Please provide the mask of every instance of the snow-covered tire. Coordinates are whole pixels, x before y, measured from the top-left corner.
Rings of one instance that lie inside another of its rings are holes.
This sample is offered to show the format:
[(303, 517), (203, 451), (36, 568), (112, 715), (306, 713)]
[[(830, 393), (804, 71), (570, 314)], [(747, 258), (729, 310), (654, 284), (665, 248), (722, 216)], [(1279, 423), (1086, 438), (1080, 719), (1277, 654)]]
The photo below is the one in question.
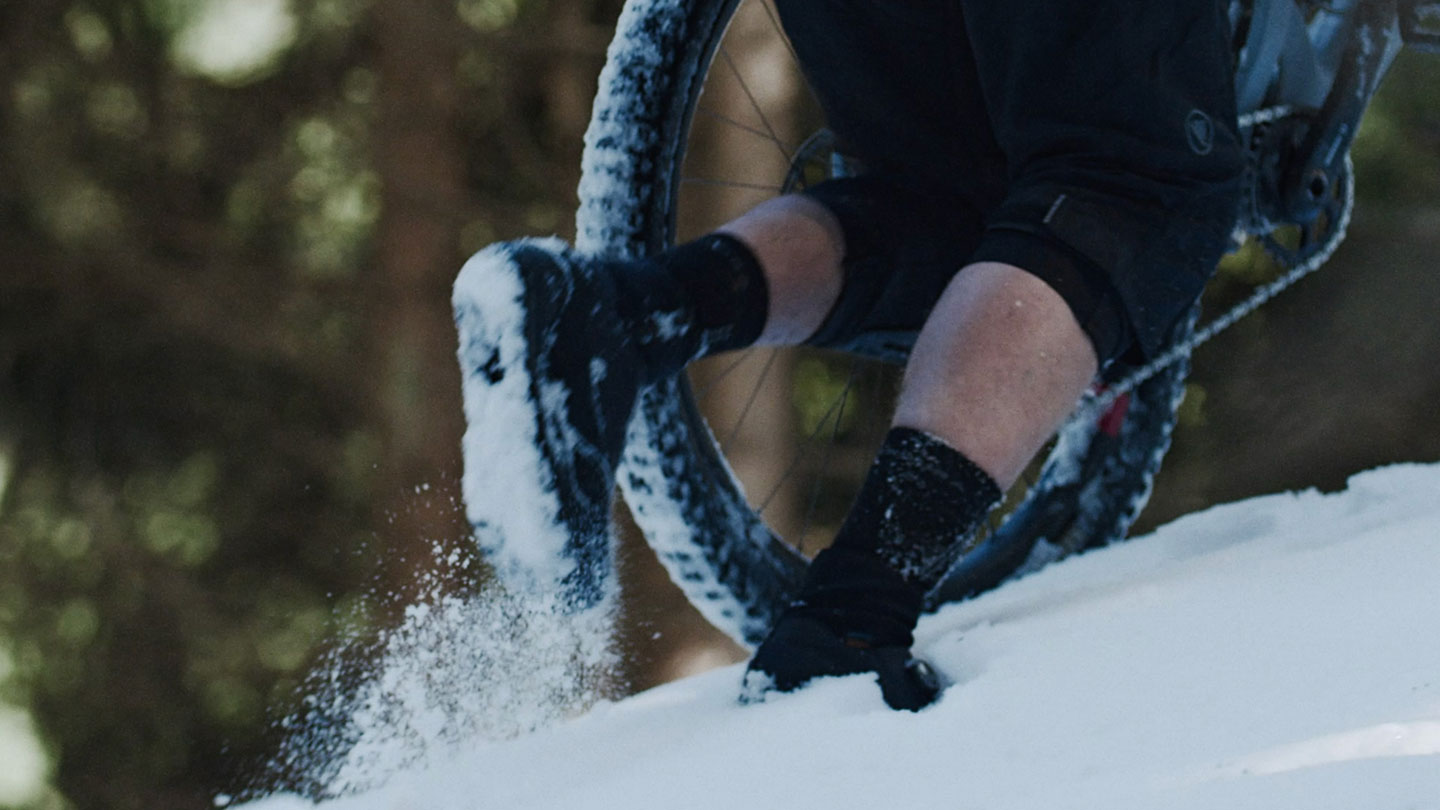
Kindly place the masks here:
[[(674, 238), (675, 210), (688, 131), (704, 78), (738, 0), (628, 0), (608, 53), (587, 134), (577, 222), (577, 246), (581, 251), (616, 256), (640, 255), (664, 249)], [(664, 382), (643, 395), (629, 429), (628, 446), (618, 475), (622, 493), (644, 535), (681, 589), (706, 618), (743, 645), (757, 644), (803, 575), (806, 559), (778, 538), (751, 509), (695, 403), (684, 378)], [(983, 591), (1030, 566), (1123, 537), (1149, 494), (1151, 482), (1168, 444), (1188, 364), (1181, 362), (1150, 379), (1105, 415), (1071, 420), (1021, 503), (970, 557), (958, 564), (932, 596), (932, 606)]]

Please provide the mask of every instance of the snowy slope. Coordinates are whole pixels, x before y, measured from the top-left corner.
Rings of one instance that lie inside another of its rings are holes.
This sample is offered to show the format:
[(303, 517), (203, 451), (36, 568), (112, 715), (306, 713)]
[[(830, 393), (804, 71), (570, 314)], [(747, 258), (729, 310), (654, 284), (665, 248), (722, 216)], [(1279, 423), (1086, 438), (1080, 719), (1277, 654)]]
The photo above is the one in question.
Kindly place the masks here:
[[(1401, 466), (1362, 474), (1342, 494), (1283, 494), (1229, 505), (1185, 518), (1136, 541), (1076, 558), (922, 622), (917, 648), (956, 682), (938, 704), (917, 715), (890, 712), (864, 678), (833, 679), (755, 707), (735, 704), (740, 668), (729, 667), (594, 709), (584, 716), (504, 742), (471, 741), (407, 766), (380, 788), (322, 804), (326, 810), (586, 808), (638, 808), (831, 810), (892, 807), (1009, 808), (1402, 810), (1440, 808), (1440, 466)], [(276, 796), (247, 806), (254, 810), (285, 810), (310, 804)]]

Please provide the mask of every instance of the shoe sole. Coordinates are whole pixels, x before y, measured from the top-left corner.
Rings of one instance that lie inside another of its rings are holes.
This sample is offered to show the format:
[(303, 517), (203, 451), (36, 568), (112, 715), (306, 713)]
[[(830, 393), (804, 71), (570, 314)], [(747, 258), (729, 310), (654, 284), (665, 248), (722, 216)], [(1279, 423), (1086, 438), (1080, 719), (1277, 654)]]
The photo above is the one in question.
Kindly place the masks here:
[(462, 483), (467, 515), (480, 548), (504, 581), (512, 587), (582, 592), (569, 594), (579, 608), (608, 600), (593, 580), (581, 573), (576, 550), (597, 538), (580, 538), (563, 519), (564, 505), (557, 481), (565, 476), (542, 448), (562, 453), (565, 421), (554, 413), (564, 406), (564, 388), (542, 377), (540, 348), (532, 345), (535, 321), (526, 321), (536, 296), (529, 295), (516, 254), (531, 247), (552, 255), (566, 255), (567, 247), (557, 239), (530, 239), (490, 246), (468, 260), (455, 280), (452, 302), (459, 339), (458, 359), (462, 372), (462, 393), (467, 426), (462, 443), (464, 466)]

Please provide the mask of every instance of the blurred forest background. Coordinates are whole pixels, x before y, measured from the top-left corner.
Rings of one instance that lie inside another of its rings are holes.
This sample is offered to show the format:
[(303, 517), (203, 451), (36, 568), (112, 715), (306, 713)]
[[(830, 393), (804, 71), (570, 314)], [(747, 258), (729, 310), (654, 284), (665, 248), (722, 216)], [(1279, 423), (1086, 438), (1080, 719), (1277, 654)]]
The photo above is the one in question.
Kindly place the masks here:
[[(466, 539), (458, 496), (460, 408), (448, 287), (465, 255), (498, 238), (571, 231), (582, 135), (618, 0), (5, 0), (0, 3), (0, 654), (0, 808), (199, 808), (238, 783), (277, 743), (272, 720), (292, 710), (300, 680), (335, 632), (383, 626)], [(1350, 240), (1328, 269), (1201, 350), (1172, 455), (1142, 528), (1217, 502), (1294, 487), (1340, 488), (1349, 473), (1398, 460), (1440, 460), (1440, 329), (1440, 60), (1406, 55), (1373, 108), (1356, 149), (1360, 204)], [(706, 660), (732, 660), (737, 652), (703, 626), (631, 540), (626, 560), (628, 684), (641, 689)], [(1209, 293), (1217, 303), (1234, 299), (1270, 273), (1263, 262), (1234, 261)], [(772, 408), (803, 413), (811, 403), (783, 395)]]

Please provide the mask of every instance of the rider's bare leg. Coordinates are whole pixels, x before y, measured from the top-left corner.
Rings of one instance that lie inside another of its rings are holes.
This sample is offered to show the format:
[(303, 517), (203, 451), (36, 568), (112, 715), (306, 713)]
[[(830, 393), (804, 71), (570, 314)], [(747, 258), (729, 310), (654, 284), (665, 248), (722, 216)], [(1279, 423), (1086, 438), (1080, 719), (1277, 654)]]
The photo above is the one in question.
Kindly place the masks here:
[[(746, 688), (791, 690), (815, 676), (875, 672), (886, 702), (896, 709), (919, 709), (933, 700), (938, 687), (908, 660), (924, 594), (966, 548), (976, 526), (1080, 397), (1098, 367), (1095, 351), (1066, 302), (1047, 284), (1016, 266), (979, 262), (962, 269), (948, 285), (923, 328), (912, 353), (894, 423), (832, 547), (814, 559), (797, 601), (783, 614), (752, 660)], [(771, 312), (762, 334), (772, 342), (798, 342), (820, 327), (838, 295), (843, 277), (844, 242), (833, 216), (809, 199), (784, 197), (727, 226), (726, 232), (746, 243), (758, 259), (770, 290)]]
[(1064, 300), (1046, 283), (1018, 267), (994, 262), (969, 265), (952, 280), (930, 316), (912, 351), (894, 421), (896, 426), (919, 429), (944, 441), (991, 475), (1002, 489), (1009, 487), (1074, 406), (1097, 372), (1098, 363), (1094, 348)]
[(813, 199), (798, 195), (788, 195), (770, 200), (718, 229), (744, 242), (755, 255), (764, 271), (769, 291), (769, 308), (766, 322), (758, 344), (763, 345), (793, 345), (802, 342), (818, 330), (839, 296), (843, 278), (844, 239), (839, 222), (829, 210)]
[[(1017, 267), (996, 263), (980, 263), (965, 268), (950, 283), (921, 332), (911, 357), (893, 424), (929, 432), (973, 461), (1006, 489), (1063, 420), (1093, 378), (1098, 365), (1094, 349), (1063, 299), (1047, 284)], [(844, 240), (838, 221), (823, 205), (805, 196), (791, 195), (769, 201), (719, 229), (745, 242), (757, 256), (769, 285), (770, 311), (759, 343), (773, 345), (798, 344), (819, 329), (841, 290)]]

